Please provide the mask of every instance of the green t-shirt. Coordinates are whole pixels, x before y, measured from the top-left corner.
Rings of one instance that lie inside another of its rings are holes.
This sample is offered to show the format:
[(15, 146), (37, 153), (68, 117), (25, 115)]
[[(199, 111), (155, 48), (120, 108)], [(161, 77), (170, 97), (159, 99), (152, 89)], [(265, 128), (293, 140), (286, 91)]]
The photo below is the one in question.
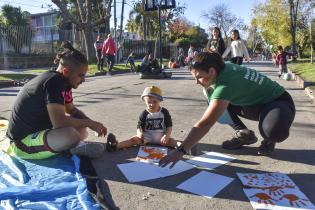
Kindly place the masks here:
[(243, 106), (248, 106), (267, 103), (275, 99), (281, 95), (285, 91), (283, 87), (276, 82), (261, 74), (255, 70), (246, 67), (233, 64), (227, 63), (224, 68), (219, 74), (215, 83), (213, 92), (209, 96), (209, 100), (216, 99), (223, 99), (229, 101), (232, 105)]

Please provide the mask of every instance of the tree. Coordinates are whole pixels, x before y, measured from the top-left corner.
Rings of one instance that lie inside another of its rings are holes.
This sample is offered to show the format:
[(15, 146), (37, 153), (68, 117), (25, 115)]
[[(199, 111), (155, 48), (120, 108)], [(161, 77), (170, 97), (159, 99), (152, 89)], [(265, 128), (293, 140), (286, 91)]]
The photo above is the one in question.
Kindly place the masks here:
[(192, 27), (193, 27), (193, 23), (188, 20), (184, 17), (178, 17), (171, 21), (171, 22), (168, 26), (170, 38), (171, 41), (175, 41), (177, 39), (187, 37), (186, 34), (187, 31)]
[(218, 4), (208, 11), (202, 13), (202, 17), (208, 20), (209, 24), (215, 26), (219, 27), (225, 38), (227, 38), (232, 30), (235, 29), (242, 30), (246, 27), (242, 19), (231, 13), (228, 8), (227, 5), (223, 4)]
[(129, 15), (129, 19), (126, 26), (127, 30), (131, 32), (137, 32), (140, 36), (142, 39), (147, 40), (148, 37), (153, 38), (151, 37), (156, 37), (156, 36), (158, 29), (158, 25), (157, 18), (158, 20), (157, 13), (155, 12), (146, 12), (144, 9), (144, 1), (142, 2), (135, 2), (133, 8), (130, 12)]
[(253, 21), (247, 30), (248, 31), (247, 44), (248, 48), (253, 52), (260, 51), (262, 51), (265, 43), (257, 26), (254, 21)]
[(0, 23), (2, 27), (0, 27), (0, 35), (3, 36), (6, 41), (14, 48), (15, 52), (16, 53), (20, 53), (22, 48), (24, 44), (29, 42), (31, 38), (30, 18), (30, 13), (29, 13), (25, 11), (21, 11), (21, 8), (11, 6), (11, 5), (6, 4), (1, 7), (0, 22)]
[[(157, 11), (153, 11), (149, 12), (144, 10), (144, 1), (139, 1), (134, 3), (134, 9), (130, 11), (128, 23), (127, 21), (127, 30), (131, 32), (138, 32), (141, 37), (145, 40), (149, 37), (152, 38), (156, 38), (157, 36), (159, 23), (158, 22), (158, 16)], [(185, 5), (180, 5), (179, 3), (176, 7), (176, 8), (164, 10), (161, 11), (162, 21), (162, 30), (165, 31), (168, 27), (169, 24), (171, 24), (172, 20), (178, 17), (183, 13), (185, 9)]]
[[(110, 33), (109, 23), (110, 21), (112, 0), (96, 0), (92, 1), (88, 0), (51, 0), (60, 9), (63, 19), (69, 21), (74, 24), (77, 29), (83, 32), (86, 55), (89, 62), (94, 62), (96, 58), (93, 43), (94, 42), (93, 31), (96, 27), (105, 26), (106, 33)], [(72, 8), (69, 11), (68, 8)]]
[(310, 12), (312, 8), (312, 3), (308, 0), (268, 0), (263, 4), (259, 4), (254, 8), (253, 13), (254, 17), (253, 19), (257, 26), (261, 31), (262, 36), (266, 42), (274, 46), (281, 45), (285, 47), (291, 46), (292, 51), (295, 52), (297, 51), (300, 56), (303, 52), (307, 45), (309, 33), (307, 33), (308, 28), (307, 24), (309, 21), (310, 16)]
[[(292, 49), (293, 53), (296, 53), (296, 39), (297, 21), (297, 16), (299, 5), (299, 0), (288, 0), (289, 5), (290, 17), (290, 29), (292, 37)], [(292, 58), (295, 59), (295, 57)]]

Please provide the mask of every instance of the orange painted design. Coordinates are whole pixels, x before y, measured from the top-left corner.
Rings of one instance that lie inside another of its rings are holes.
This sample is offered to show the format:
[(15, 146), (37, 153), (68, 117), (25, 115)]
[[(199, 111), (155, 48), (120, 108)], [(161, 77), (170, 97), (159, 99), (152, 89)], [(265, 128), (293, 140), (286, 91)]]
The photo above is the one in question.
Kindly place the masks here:
[(268, 195), (264, 193), (258, 193), (250, 197), (251, 198), (255, 197), (258, 198), (258, 201), (257, 201), (259, 204), (264, 203), (266, 206), (270, 204), (270, 205), (274, 205), (273, 201), (275, 200), (273, 198)]
[(306, 206), (306, 204), (302, 201), (308, 201), (310, 200), (300, 198), (297, 196), (293, 194), (287, 194), (283, 196), (278, 200), (281, 200), (286, 199), (291, 203), (289, 204), (293, 207), (297, 206), (295, 207), (301, 207), (301, 205)]
[(6, 125), (4, 124), (0, 124), (0, 127), (6, 127)]
[(165, 155), (166, 154), (157, 152), (152, 148), (148, 148), (144, 147), (143, 150), (146, 153), (148, 153), (148, 156), (143, 157), (139, 156), (136, 158), (142, 160), (154, 159), (158, 160), (162, 159)]

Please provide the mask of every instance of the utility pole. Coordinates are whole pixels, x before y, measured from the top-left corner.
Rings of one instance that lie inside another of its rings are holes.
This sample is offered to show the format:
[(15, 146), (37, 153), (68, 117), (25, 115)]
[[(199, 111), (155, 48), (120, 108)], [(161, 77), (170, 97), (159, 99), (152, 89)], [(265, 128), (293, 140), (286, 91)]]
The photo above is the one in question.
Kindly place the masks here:
[(120, 24), (120, 28), (119, 41), (120, 43), (122, 41), (123, 29), (123, 24), (124, 14), (124, 10), (125, 0), (122, 0), (121, 16)]
[(116, 9), (116, 0), (114, 0), (114, 39), (116, 43), (116, 32), (117, 24)]
[(312, 32), (312, 28), (313, 20), (311, 17), (310, 28), (310, 38), (311, 52), (311, 64), (313, 64), (313, 50), (314, 52), (313, 45)]
[(160, 0), (157, 7), (158, 7), (158, 14), (159, 30), (159, 52), (160, 64), (161, 69), (162, 67), (162, 35), (161, 20), (161, 0)]

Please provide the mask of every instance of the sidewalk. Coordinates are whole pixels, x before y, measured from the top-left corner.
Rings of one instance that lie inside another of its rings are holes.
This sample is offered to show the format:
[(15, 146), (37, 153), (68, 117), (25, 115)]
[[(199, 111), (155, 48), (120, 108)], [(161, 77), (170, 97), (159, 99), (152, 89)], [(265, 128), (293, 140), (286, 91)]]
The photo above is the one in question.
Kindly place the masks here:
[[(315, 148), (315, 107), (312, 101), (298, 85), (295, 81), (286, 81), (277, 79), (277, 69), (273, 68), (269, 64), (251, 63), (250, 66), (282, 84), (293, 96), (296, 106), (297, 114), (291, 130), (290, 137), (285, 141), (277, 145), (274, 153), (271, 157), (257, 156), (256, 152), (261, 140), (261, 136), (257, 143), (236, 151), (223, 150), (220, 144), (234, 133), (231, 128), (217, 123), (204, 138), (198, 143), (198, 155), (205, 151), (214, 151), (229, 155), (237, 159), (229, 164), (217, 168), (210, 172), (234, 178), (234, 181), (217, 194), (214, 198), (210, 199), (195, 195), (176, 189), (176, 186), (199, 172), (199, 169), (194, 169), (169, 177), (137, 183), (129, 183), (117, 167), (117, 164), (128, 162), (137, 155), (138, 148), (136, 147), (127, 150), (104, 154), (102, 158), (93, 161), (100, 177), (106, 182), (101, 189), (107, 193), (106, 200), (113, 209), (144, 209), (148, 210), (163, 209), (193, 209), (197, 210), (216, 209), (230, 209), (237, 210), (252, 209), (248, 200), (236, 175), (237, 172), (246, 173), (280, 172), (287, 174), (298, 186), (303, 193), (315, 204)], [(165, 100), (162, 104), (170, 111), (174, 124), (172, 136), (176, 139), (181, 140), (186, 136), (187, 132), (196, 121), (200, 119), (207, 106), (200, 87), (196, 83), (187, 69), (173, 70), (173, 75), (172, 79), (156, 80), (140, 80), (139, 75), (129, 74), (117, 75), (110, 77), (89, 77), (84, 84), (74, 91), (74, 103), (89, 116), (107, 126), (109, 132), (113, 132), (120, 141), (136, 134), (136, 125), (139, 113), (145, 108), (140, 96), (145, 86), (156, 85), (161, 87), (165, 96)], [(0, 88), (0, 117), (9, 117), (12, 105), (20, 87)], [(257, 122), (243, 121), (258, 134)], [(96, 138), (91, 131), (88, 140), (95, 141), (105, 141), (105, 139)], [(147, 201), (141, 198), (148, 193), (154, 194)]]

